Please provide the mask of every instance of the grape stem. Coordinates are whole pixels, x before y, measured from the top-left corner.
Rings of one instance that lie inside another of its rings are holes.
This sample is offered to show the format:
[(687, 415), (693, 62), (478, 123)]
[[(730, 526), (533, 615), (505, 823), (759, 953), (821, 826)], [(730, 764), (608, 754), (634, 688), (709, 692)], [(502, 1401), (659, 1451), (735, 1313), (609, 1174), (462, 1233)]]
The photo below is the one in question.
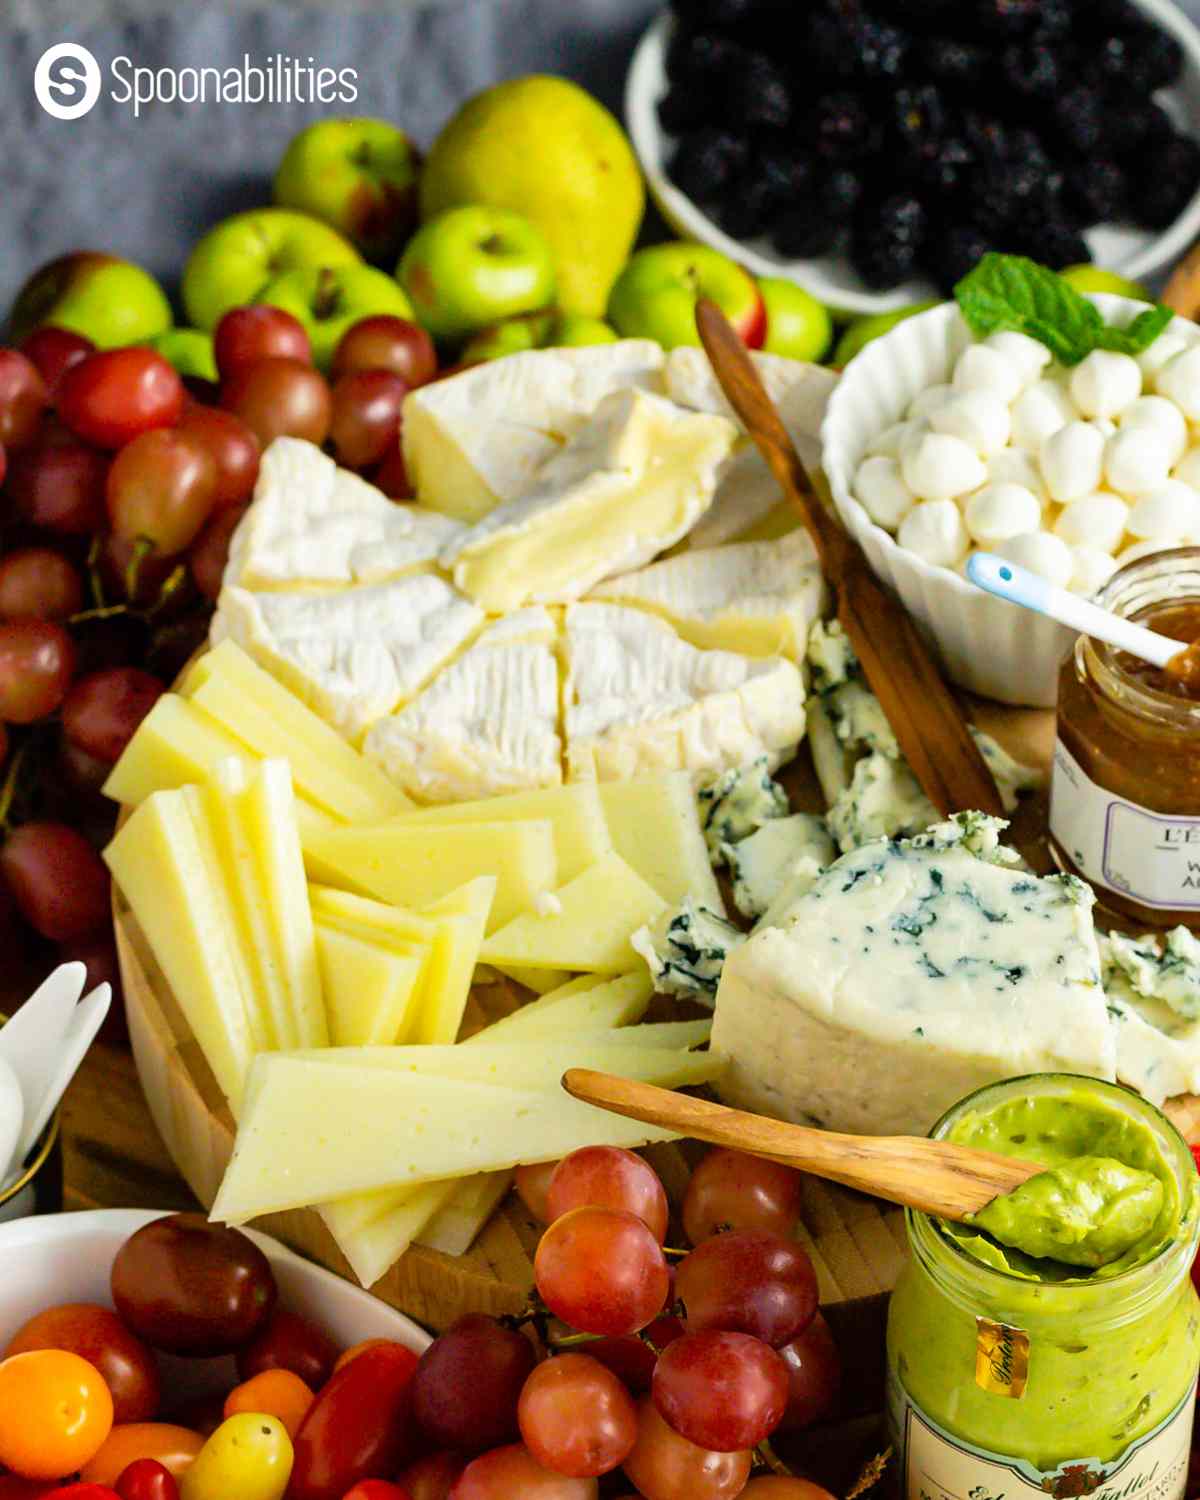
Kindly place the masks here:
[(95, 609), (102, 609), (106, 607), (106, 597), (99, 568), (101, 541), (100, 534), (92, 536), (87, 555), (87, 567), (89, 587)]
[(780, 1459), (773, 1449), (768, 1439), (764, 1439), (757, 1447), (755, 1451), (757, 1458), (776, 1475), (787, 1477), (795, 1477), (792, 1470)]
[(0, 793), (0, 832), (6, 834), (11, 831), (10, 816), (20, 772), (25, 756), (27, 747), (22, 745), (12, 756)]

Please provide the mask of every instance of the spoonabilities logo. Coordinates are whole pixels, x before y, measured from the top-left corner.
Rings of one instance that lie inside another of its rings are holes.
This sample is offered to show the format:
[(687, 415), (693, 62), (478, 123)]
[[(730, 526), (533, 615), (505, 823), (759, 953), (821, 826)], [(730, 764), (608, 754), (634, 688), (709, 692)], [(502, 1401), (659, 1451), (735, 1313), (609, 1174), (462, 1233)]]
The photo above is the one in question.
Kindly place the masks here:
[(84, 46), (71, 42), (62, 42), (47, 49), (38, 61), (34, 76), (34, 90), (39, 103), (46, 112), (58, 119), (73, 120), (86, 115), (95, 105), (101, 92), (102, 78), (100, 66), (93, 54)]

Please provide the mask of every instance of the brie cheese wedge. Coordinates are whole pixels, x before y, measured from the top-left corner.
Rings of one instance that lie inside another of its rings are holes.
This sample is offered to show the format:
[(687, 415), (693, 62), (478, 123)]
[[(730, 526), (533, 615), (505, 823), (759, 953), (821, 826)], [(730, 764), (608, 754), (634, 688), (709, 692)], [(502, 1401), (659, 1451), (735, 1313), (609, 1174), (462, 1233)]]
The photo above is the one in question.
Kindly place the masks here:
[(655, 771), (686, 768), (698, 784), (727, 768), (751, 764), (762, 756), (771, 770), (792, 756), (805, 731), (804, 686), (798, 666), (783, 658), (755, 658), (727, 651), (701, 651), (681, 640), (666, 623), (644, 612), (607, 604), (585, 603), (569, 607), (566, 616), (567, 677), (565, 700), (568, 775), (571, 780), (625, 780)]
[(520, 498), (501, 505), (442, 553), (459, 589), (494, 614), (530, 603), (565, 603), (579, 598), (604, 577), (637, 568), (684, 537), (712, 500), (719, 465), (732, 447), (737, 430), (724, 418), (687, 412), (662, 398), (631, 387), (604, 398), (592, 418), (561, 451), (542, 465), (532, 486)]

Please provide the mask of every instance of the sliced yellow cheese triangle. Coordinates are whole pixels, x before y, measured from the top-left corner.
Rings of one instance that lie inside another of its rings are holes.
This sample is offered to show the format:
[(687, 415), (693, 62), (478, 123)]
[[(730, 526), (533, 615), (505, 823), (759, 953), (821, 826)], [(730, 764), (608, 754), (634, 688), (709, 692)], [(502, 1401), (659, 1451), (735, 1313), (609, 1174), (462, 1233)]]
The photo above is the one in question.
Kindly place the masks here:
[(653, 984), (644, 966), (639, 970), (605, 982), (596, 975), (585, 975), (546, 995), (470, 1037), (463, 1045), (483, 1045), (488, 1041), (532, 1040), (558, 1033), (571, 1033), (630, 1026), (644, 1015), (653, 993)]
[(321, 1206), (319, 1213), (362, 1286), (369, 1288), (389, 1269), (452, 1197), (459, 1184), (457, 1178), (429, 1183), (407, 1192), (388, 1194), (389, 1204), (377, 1215), (365, 1223), (355, 1224), (344, 1218), (341, 1212), (343, 1200)]
[(373, 945), (330, 926), (316, 924), (316, 944), (328, 1017), (331, 1044), (335, 1048), (356, 1048), (366, 1046), (388, 1046), (411, 1036), (412, 1016), (425, 964), (420, 956), (404, 956)]
[(449, 1256), (460, 1256), (468, 1250), (507, 1193), (512, 1179), (508, 1171), (479, 1175), (462, 1180), (435, 1214), (415, 1237), (418, 1243)]
[(481, 876), (425, 907), (422, 914), (434, 920), (437, 930), (434, 948), (434, 963), (428, 989), (418, 1014), (411, 1039), (416, 1043), (449, 1044), (457, 1040), (469, 996), (474, 971), (496, 894), (497, 882), (494, 876)]
[[(637, 959), (629, 939), (640, 927), (652, 921), (667, 905), (663, 898), (614, 851), (556, 891), (543, 906), (544, 914), (528, 909), (487, 939), (479, 955), (484, 962), (619, 974), (634, 967)], [(340, 832), (328, 836), (329, 840), (343, 836)]]
[(518, 966), (493, 965), (496, 972), (504, 975), (525, 988), (540, 996), (560, 987), (570, 979), (569, 971), (548, 969), (544, 970), (522, 968)]
[(600, 783), (597, 788), (615, 850), (672, 907), (689, 898), (721, 916), (726, 912), (704, 839), (691, 774), (681, 770), (624, 781)]

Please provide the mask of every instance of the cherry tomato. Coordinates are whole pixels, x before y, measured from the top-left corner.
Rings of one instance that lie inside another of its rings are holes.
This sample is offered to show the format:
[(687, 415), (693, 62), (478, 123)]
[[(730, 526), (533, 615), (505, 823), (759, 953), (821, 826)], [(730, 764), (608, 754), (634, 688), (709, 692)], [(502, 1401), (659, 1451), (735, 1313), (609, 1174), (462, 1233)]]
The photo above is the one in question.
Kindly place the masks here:
[(307, 1319), (284, 1308), (276, 1307), (266, 1325), (237, 1355), (238, 1373), (243, 1382), (267, 1370), (278, 1369), (290, 1370), (315, 1391), (324, 1385), (333, 1373), (338, 1357), (337, 1345), (324, 1329)]
[(413, 1500), (410, 1491), (398, 1484), (379, 1479), (369, 1479), (361, 1481), (349, 1490), (343, 1500)]
[(411, 1494), (411, 1500), (446, 1500), (468, 1461), (465, 1456), (443, 1451), (423, 1457), (400, 1473), (397, 1482)]
[(41, 1349), (70, 1350), (97, 1368), (112, 1394), (114, 1421), (119, 1423), (148, 1421), (158, 1413), (161, 1381), (153, 1353), (107, 1308), (89, 1304), (67, 1304), (43, 1311), (21, 1327), (5, 1349), (5, 1356)]
[(335, 1372), (340, 1370), (364, 1352), (370, 1349), (382, 1346), (391, 1346), (395, 1341), (379, 1338), (372, 1338), (348, 1347), (338, 1356), (333, 1367)]
[(192, 1398), (164, 1414), (164, 1420), (195, 1432), (205, 1439), (212, 1435), (225, 1419), (225, 1394), (221, 1392), (210, 1392)]
[(0, 1500), (41, 1500), (41, 1497), (60, 1490), (55, 1482), (27, 1480), (14, 1475), (0, 1474)]
[(253, 1377), (230, 1392), (224, 1404), (224, 1416), (228, 1418), (242, 1412), (274, 1416), (284, 1425), (290, 1439), (294, 1439), (315, 1398), (312, 1390), (297, 1376), (288, 1370), (267, 1370)]
[(115, 1255), (111, 1276), (113, 1301), (124, 1322), (153, 1347), (188, 1356), (212, 1356), (234, 1352), (258, 1333), (272, 1313), (277, 1291), (270, 1265), (263, 1253), (244, 1233), (210, 1223), (200, 1214), (173, 1214), (150, 1222), (128, 1239)]
[(184, 408), (184, 391), (179, 375), (162, 356), (145, 347), (135, 346), (94, 353), (71, 367), (63, 375), (58, 392), (58, 411), (68, 426), (83, 439), (105, 449), (119, 449), (144, 432), (177, 424)]
[(205, 1439), (197, 1432), (171, 1423), (131, 1423), (114, 1426), (107, 1439), (91, 1460), (81, 1468), (81, 1479), (101, 1484), (114, 1485), (122, 1473), (135, 1461), (141, 1459), (155, 1459), (177, 1479), (191, 1463), (204, 1445)]
[(297, 1436), (290, 1500), (338, 1500), (361, 1479), (390, 1477), (413, 1456), (414, 1430), (411, 1409), (411, 1384), (418, 1357), (398, 1344), (384, 1344), (365, 1350), (333, 1376), (315, 1402)]
[(118, 1477), (114, 1488), (121, 1500), (178, 1500), (178, 1486), (174, 1475), (160, 1462), (154, 1459), (145, 1458), (133, 1461)]
[(56, 1480), (74, 1473), (94, 1457), (112, 1430), (113, 1400), (97, 1368), (73, 1352), (43, 1349), (17, 1354), (0, 1362), (0, 1463), (23, 1478)]
[(79, 1481), (57, 1488), (52, 1492), (57, 1500), (88, 1500), (117, 1500), (116, 1492), (108, 1486), (87, 1482)]
[(180, 1478), (180, 1500), (281, 1500), (293, 1469), (293, 1447), (282, 1422), (271, 1416), (241, 1413), (227, 1419), (205, 1443), (203, 1448)]

